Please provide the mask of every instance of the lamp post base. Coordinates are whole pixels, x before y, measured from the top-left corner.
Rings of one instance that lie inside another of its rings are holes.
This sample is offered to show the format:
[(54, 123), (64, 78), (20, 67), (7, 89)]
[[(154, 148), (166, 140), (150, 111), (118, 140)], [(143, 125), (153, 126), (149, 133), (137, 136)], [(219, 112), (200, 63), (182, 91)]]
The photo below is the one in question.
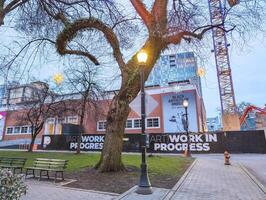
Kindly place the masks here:
[(138, 186), (137, 190), (136, 191), (137, 194), (148, 195), (153, 193), (152, 188), (151, 186), (146, 187)]
[(152, 188), (149, 180), (147, 168), (147, 164), (146, 163), (142, 163), (141, 166), (141, 172), (140, 181), (138, 187), (136, 191), (136, 193), (145, 195), (152, 194)]

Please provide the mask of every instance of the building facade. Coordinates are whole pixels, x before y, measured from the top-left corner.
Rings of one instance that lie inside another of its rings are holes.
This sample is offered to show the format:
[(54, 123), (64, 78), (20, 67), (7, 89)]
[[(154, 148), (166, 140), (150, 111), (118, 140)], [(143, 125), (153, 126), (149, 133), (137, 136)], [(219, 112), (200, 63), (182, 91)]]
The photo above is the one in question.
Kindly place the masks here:
[(209, 132), (218, 131), (222, 130), (221, 123), (221, 121), (219, 117), (217, 116), (215, 117), (207, 118), (207, 124), (208, 130)]
[[(201, 89), (200, 79), (197, 75), (197, 67), (193, 52), (188, 54), (167, 55), (163, 56), (152, 72), (146, 83), (145, 91), (146, 95), (146, 132), (151, 134), (156, 133), (169, 133), (169, 134), (185, 132), (184, 125), (185, 110), (182, 104), (183, 100), (187, 98), (189, 102), (188, 110), (189, 132), (202, 132), (207, 130), (206, 123), (206, 116)], [(25, 143), (29, 143), (31, 135), (31, 128), (29, 123), (21, 123), (17, 120), (20, 113), (24, 111), (21, 105), (26, 104), (31, 97), (34, 96), (34, 90), (49, 86), (40, 82), (35, 83), (9, 88), (8, 97), (3, 102), (10, 108), (1, 113), (3, 117), (3, 125), (0, 131), (0, 135), (2, 135), (2, 146), (11, 144), (15, 145)], [(106, 117), (111, 101), (114, 96), (114, 91), (106, 92), (106, 97), (98, 101), (95, 107), (91, 106), (87, 106), (83, 127), (83, 134), (104, 134), (106, 130)], [(42, 130), (36, 139), (39, 144), (43, 135), (51, 135), (64, 134), (62, 130), (62, 125), (67, 124), (74, 124), (78, 125), (80, 122), (80, 117), (78, 113), (72, 112), (67, 112), (60, 116), (56, 116), (46, 119)], [(125, 134), (137, 134), (141, 133), (141, 99), (140, 94), (130, 104), (131, 111), (128, 116), (125, 126)], [(62, 96), (61, 100), (65, 101), (67, 105), (74, 106), (78, 110), (81, 99), (81, 94), (70, 94)], [(161, 61), (167, 63), (160, 68)], [(178, 76), (180, 72), (183, 76)], [(175, 60), (175, 68), (174, 61), (171, 60)]]

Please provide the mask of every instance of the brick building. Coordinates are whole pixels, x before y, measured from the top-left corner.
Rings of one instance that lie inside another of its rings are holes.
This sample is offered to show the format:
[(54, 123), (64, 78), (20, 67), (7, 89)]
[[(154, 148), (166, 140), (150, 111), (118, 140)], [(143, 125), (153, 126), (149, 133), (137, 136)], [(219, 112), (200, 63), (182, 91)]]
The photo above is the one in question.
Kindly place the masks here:
[[(200, 79), (197, 75), (197, 64), (193, 53), (182, 53), (184, 54), (165, 55), (160, 58), (146, 83), (146, 133), (171, 133), (184, 132), (182, 120), (184, 116), (185, 111), (182, 105), (183, 99), (187, 98), (189, 102), (188, 110), (189, 130), (192, 132), (199, 132), (207, 130), (206, 125), (206, 115), (202, 95)], [(31, 129), (30, 125), (26, 123), (22, 124), (18, 119), (18, 115), (23, 111), (23, 105), (34, 95), (34, 91), (41, 89), (49, 86), (41, 82), (36, 82), (29, 84), (16, 86), (9, 88), (7, 99), (3, 99), (3, 106), (0, 110), (0, 141), (0, 147), (20, 144), (29, 143), (31, 134)], [(109, 105), (116, 91), (109, 91), (104, 98), (97, 102), (97, 110), (93, 106), (89, 106), (85, 113), (85, 122), (83, 125), (83, 134), (100, 134), (105, 133), (106, 120), (105, 120)], [(42, 135), (53, 135), (62, 134), (62, 124), (79, 124), (80, 116), (74, 112), (66, 112), (60, 116), (56, 116), (46, 119), (43, 129), (37, 138), (36, 142), (40, 144)], [(128, 119), (125, 125), (125, 133), (132, 134), (141, 132), (140, 95), (138, 95), (130, 105), (131, 109)], [(73, 107), (78, 106), (81, 99), (81, 94), (70, 94), (58, 97)], [(159, 81), (161, 76), (163, 81)]]

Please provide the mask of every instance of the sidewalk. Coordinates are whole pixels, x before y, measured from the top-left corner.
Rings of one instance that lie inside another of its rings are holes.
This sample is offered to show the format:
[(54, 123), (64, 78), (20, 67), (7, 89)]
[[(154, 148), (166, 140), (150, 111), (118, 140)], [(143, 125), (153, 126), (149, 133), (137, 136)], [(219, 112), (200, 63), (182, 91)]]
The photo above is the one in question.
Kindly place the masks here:
[(222, 160), (203, 158), (198, 158), (196, 162), (182, 183), (179, 182), (176, 186), (175, 190), (170, 192), (167, 199), (178, 200), (176, 199), (189, 200), (266, 200), (266, 194), (262, 190), (246, 173), (238, 164), (233, 162), (232, 165), (228, 166), (224, 165)]
[(199, 157), (187, 171), (175, 186), (171, 190), (165, 191), (165, 189), (159, 188), (154, 188), (154, 194), (146, 196), (133, 193), (136, 188), (132, 188), (132, 190), (126, 194), (124, 194), (117, 198), (121, 200), (144, 200), (148, 199), (155, 200), (225, 200), (266, 200), (265, 188), (257, 182), (253, 180), (241, 166), (237, 162), (233, 162), (232, 165), (228, 166), (224, 165), (222, 155), (220, 160), (211, 156), (207, 156), (203, 158)]
[(94, 191), (86, 190), (82, 190), (74, 188), (70, 188), (59, 186), (54, 185), (53, 183), (49, 183), (41, 182), (34, 180), (27, 180), (26, 183), (28, 187), (28, 190), (26, 196), (23, 196), (21, 200), (91, 200), (93, 199), (98, 200), (96, 199), (105, 200), (110, 200), (115, 199), (115, 198), (118, 194), (109, 193)]
[(98, 200), (109, 200), (113, 199), (128, 200), (180, 200), (178, 199), (187, 200), (266, 200), (265, 188), (257, 183), (255, 178), (250, 176), (239, 164), (238, 160), (232, 162), (231, 166), (225, 166), (221, 155), (217, 156), (210, 156), (198, 157), (197, 159), (175, 186), (171, 190), (160, 188), (154, 188), (154, 193), (151, 195), (141, 195), (134, 193), (135, 187), (121, 195), (95, 191), (74, 189), (60, 186), (56, 186), (51, 183), (45, 183), (31, 180), (27, 180), (27, 184), (29, 188), (27, 195), (22, 198), (22, 200), (69, 200), (73, 199), (78, 200), (88, 200), (93, 199)]

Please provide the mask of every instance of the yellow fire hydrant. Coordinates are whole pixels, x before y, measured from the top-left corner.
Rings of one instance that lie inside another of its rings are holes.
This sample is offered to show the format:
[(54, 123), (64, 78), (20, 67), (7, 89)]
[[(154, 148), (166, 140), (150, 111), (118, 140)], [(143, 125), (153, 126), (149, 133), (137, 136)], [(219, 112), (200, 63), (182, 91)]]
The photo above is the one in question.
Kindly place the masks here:
[(231, 165), (230, 160), (230, 155), (226, 150), (224, 153), (224, 164), (227, 165)]

